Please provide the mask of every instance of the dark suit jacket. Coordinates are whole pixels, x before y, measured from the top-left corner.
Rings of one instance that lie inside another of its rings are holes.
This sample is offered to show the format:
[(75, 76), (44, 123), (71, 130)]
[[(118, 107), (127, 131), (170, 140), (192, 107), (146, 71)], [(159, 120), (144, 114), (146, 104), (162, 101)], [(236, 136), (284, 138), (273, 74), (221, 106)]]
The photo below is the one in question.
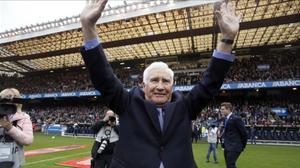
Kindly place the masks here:
[(120, 126), (119, 130), (120, 134), (120, 138), (115, 150), (114, 156), (111, 164), (111, 168), (159, 168), (161, 160), (166, 168), (192, 168), (196, 167), (193, 156), (191, 141), (191, 120), (196, 118), (197, 115), (201, 110), (217, 93), (222, 84), (224, 77), (230, 66), (231, 62), (215, 58), (212, 58), (208, 69), (204, 74), (204, 78), (191, 90), (187, 96), (183, 96), (180, 92), (176, 91), (172, 93), (172, 100), (163, 107), (165, 114), (164, 128), (161, 132), (157, 111), (157, 107), (153, 103), (146, 101), (143, 90), (136, 87), (127, 91), (113, 73), (112, 69), (107, 60), (102, 47), (100, 44), (97, 48), (86, 51), (82, 48), (81, 50), (84, 61), (90, 74), (91, 79), (96, 89), (100, 91), (101, 95), (113, 111), (119, 115)]
[(232, 114), (228, 120), (225, 128), (224, 137), (224, 142), (225, 150), (230, 151), (234, 151), (239, 152), (243, 151), (246, 146), (247, 142), (247, 132), (244, 124), (240, 117), (236, 116), (237, 115)]

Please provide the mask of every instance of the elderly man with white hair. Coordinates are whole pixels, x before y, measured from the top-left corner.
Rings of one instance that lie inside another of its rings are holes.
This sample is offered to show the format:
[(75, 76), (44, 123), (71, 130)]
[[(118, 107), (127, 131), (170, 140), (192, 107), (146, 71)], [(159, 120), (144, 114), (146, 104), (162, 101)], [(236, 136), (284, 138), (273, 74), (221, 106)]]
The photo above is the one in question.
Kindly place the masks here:
[(143, 88), (134, 87), (129, 91), (127, 91), (113, 73), (113, 71), (107, 59), (103, 49), (98, 39), (98, 35), (96, 29), (96, 23), (105, 7), (107, 0), (92, 0), (87, 2), (86, 6), (81, 13), (81, 19), (84, 42), (84, 47), (80, 50), (94, 86), (100, 92), (103, 99), (114, 112), (119, 115), (120, 127), (120, 138), (115, 150), (113, 158), (110, 166), (113, 168), (193, 168), (197, 167), (194, 160), (191, 141), (191, 122), (207, 104), (218, 92), (223, 82), (225, 76), (233, 62), (234, 57), (231, 53), (233, 41), (239, 29), (240, 17), (235, 15), (235, 10), (230, 4), (224, 3), (215, 11), (218, 21), (222, 36), (222, 40), (219, 41), (208, 68), (205, 72), (202, 80), (197, 83), (189, 93), (185, 96), (179, 91), (173, 91), (173, 71), (164, 62), (157, 62), (153, 63), (144, 71), (143, 82)]

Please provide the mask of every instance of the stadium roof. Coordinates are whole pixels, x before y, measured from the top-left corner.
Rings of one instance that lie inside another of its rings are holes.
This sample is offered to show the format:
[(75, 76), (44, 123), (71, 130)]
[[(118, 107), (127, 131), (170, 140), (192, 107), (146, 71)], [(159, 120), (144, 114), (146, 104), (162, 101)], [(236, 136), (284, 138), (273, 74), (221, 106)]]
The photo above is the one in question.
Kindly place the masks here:
[[(198, 54), (205, 53), (212, 51), (215, 47), (220, 35), (213, 13), (213, 4), (208, 2), (213, 2), (215, 1), (182, 0), (173, 2), (165, 0), (161, 1), (146, 1), (136, 4), (125, 5), (117, 8), (112, 8), (106, 9), (96, 27), (109, 61), (119, 61), (159, 57), (163, 58), (167, 56), (187, 54), (190, 53)], [(78, 17), (64, 18), (59, 21), (19, 29), (9, 32), (0, 33), (0, 71), (5, 72), (16, 72), (21, 74), (29, 72), (84, 66), (78, 49), (82, 46), (82, 34)], [(299, 46), (300, 30), (300, 1), (296, 0), (240, 0), (232, 2), (237, 5), (237, 12), (243, 14), (240, 30), (235, 42), (235, 49), (237, 52), (242, 50), (253, 51), (253, 49), (269, 47), (281, 47), (286, 45)]]

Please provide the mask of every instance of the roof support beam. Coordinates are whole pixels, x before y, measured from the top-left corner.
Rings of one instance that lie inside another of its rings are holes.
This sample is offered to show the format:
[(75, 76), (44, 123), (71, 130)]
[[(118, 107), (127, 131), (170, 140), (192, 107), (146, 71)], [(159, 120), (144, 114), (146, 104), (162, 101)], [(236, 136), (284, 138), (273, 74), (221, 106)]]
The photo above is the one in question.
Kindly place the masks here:
[[(115, 41), (102, 43), (103, 48), (109, 48), (130, 45), (164, 40), (180, 38), (189, 37), (192, 35), (197, 36), (210, 34), (214, 33), (214, 27), (208, 27), (204, 28), (194, 29), (182, 31), (155, 35), (141, 37), (129, 39)], [(285, 24), (300, 22), (300, 14), (291, 15), (273, 18), (259, 20), (246, 22), (242, 22), (240, 25), (240, 30), (244, 30), (248, 29), (280, 25)], [(6, 57), (0, 58), (0, 62), (10, 61), (27, 60), (57, 56), (67, 54), (75, 53), (79, 52), (80, 47), (74, 47), (76, 48), (71, 48), (44, 53), (41, 53), (24, 56), (16, 56)], [(220, 32), (219, 27), (217, 30), (217, 33)]]
[(27, 70), (31, 70), (30, 71), (34, 70), (34, 69), (26, 65), (16, 61), (17, 62), (13, 62), (14, 64), (23, 68)]

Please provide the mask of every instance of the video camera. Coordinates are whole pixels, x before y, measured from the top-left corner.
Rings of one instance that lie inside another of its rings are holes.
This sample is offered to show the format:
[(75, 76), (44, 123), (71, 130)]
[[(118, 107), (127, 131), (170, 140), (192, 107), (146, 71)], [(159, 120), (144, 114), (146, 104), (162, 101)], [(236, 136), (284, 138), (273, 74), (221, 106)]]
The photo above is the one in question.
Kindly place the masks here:
[(1, 118), (8, 115), (15, 114), (17, 112), (17, 108), (16, 104), (23, 104), (24, 100), (20, 98), (7, 99), (3, 98), (1, 99), (0, 100), (0, 118)]
[(112, 116), (109, 116), (109, 121), (111, 122), (115, 122), (116, 121), (116, 117)]

